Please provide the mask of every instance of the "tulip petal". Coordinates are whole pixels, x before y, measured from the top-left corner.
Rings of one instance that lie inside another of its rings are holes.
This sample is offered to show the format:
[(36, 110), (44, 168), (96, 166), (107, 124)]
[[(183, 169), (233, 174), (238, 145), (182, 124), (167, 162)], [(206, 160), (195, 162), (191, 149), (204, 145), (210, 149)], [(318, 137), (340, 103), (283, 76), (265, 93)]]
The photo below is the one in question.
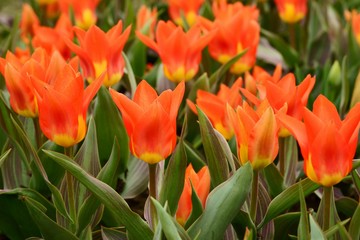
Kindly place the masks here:
[(166, 113), (161, 105), (157, 100), (149, 106), (149, 107), (142, 115), (139, 119), (135, 129), (134, 129), (131, 141), (132, 141), (133, 151), (136, 155), (136, 156), (145, 161), (152, 164), (164, 159), (170, 155), (175, 146), (176, 140), (176, 132), (173, 125), (170, 120), (168, 113)]
[(152, 103), (158, 96), (157, 92), (144, 80), (142, 80), (137, 87), (134, 96), (134, 102), (137, 103), (140, 107), (144, 109)]
[(321, 119), (322, 119), (327, 122), (334, 122), (338, 129), (339, 128), (341, 127), (341, 120), (334, 104), (330, 101), (323, 95), (319, 95), (314, 102), (313, 107), (313, 113)]

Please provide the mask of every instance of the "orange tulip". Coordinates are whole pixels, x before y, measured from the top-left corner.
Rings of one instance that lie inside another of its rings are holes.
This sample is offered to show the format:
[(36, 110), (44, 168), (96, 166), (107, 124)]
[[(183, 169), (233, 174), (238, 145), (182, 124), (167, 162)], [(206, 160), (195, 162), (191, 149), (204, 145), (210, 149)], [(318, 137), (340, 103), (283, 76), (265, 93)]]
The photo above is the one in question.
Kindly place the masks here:
[[(0, 59), (0, 70), (5, 79), (6, 86), (10, 95), (10, 104), (13, 110), (21, 116), (30, 117), (36, 117), (38, 114), (38, 109), (37, 100), (34, 94), (34, 90), (30, 78), (31, 76), (35, 76), (43, 81), (47, 81), (45, 76), (50, 76), (50, 72), (47, 72), (48, 67), (50, 62), (50, 58), (44, 49), (40, 48), (34, 50), (34, 52), (31, 57), (27, 58), (24, 62), (19, 58), (10, 52), (7, 52), (6, 59)], [(58, 55), (55, 57), (62, 57)]]
[(258, 107), (256, 111), (252, 108), (245, 101), (242, 107), (240, 106), (235, 110), (229, 106), (227, 108), (230, 121), (234, 129), (236, 140), (237, 141), (238, 157), (242, 164), (250, 162), (254, 170), (258, 170), (264, 168), (273, 162), (278, 152), (278, 127), (273, 110), (265, 100)]
[(182, 14), (184, 18), (185, 17), (187, 24), (190, 26), (194, 25), (195, 22), (198, 15), (199, 10), (204, 2), (204, 0), (189, 0), (185, 1), (181, 0), (167, 0), (167, 1), (169, 5), (169, 14), (173, 21), (177, 23), (178, 25), (182, 26), (186, 25), (183, 23)]
[(20, 23), (21, 37), (25, 43), (28, 43), (29, 41), (28, 36), (33, 37), (34, 35), (34, 27), (39, 26), (40, 24), (40, 22), (37, 16), (32, 8), (29, 4), (25, 3), (24, 3), (22, 7), (22, 12), (21, 19)]
[[(240, 77), (230, 88), (223, 84), (221, 84), (219, 92), (216, 95), (206, 91), (200, 90), (197, 91), (197, 96), (196, 103), (201, 110), (205, 113), (212, 123), (215, 129), (219, 131), (226, 139), (230, 139), (233, 135), (233, 130), (228, 117), (226, 106), (228, 104), (233, 108), (235, 108), (242, 103), (242, 97), (240, 94), (240, 89), (242, 84), (242, 80)], [(197, 112), (195, 105), (188, 99), (187, 102), (192, 111)]]
[(345, 15), (346, 19), (350, 22), (351, 22), (352, 30), (354, 34), (356, 40), (359, 46), (360, 44), (360, 14), (355, 10), (350, 11), (352, 12), (346, 12)]
[(303, 117), (304, 122), (281, 113), (277, 116), (279, 120), (293, 135), (297, 140), (300, 146), (302, 155), (304, 158), (304, 170), (307, 176), (313, 181), (327, 187), (332, 186), (340, 182), (352, 169), (352, 160), (355, 154), (358, 138), (358, 133), (360, 125), (360, 103), (352, 108), (342, 122), (335, 107), (324, 95), (319, 95), (314, 103), (312, 112), (304, 107)]
[(248, 72), (245, 73), (245, 87), (248, 91), (254, 95), (258, 95), (258, 97), (262, 100), (264, 100), (266, 96), (266, 91), (265, 84), (268, 80), (275, 83), (279, 81), (281, 77), (282, 72), (282, 68), (280, 64), (278, 65), (277, 65), (273, 73), (273, 75), (270, 75), (267, 71), (262, 68), (258, 66), (254, 66), (254, 67), (251, 74)]
[(304, 18), (307, 12), (307, 0), (275, 0), (275, 3), (277, 7), (279, 14), (280, 18), (285, 22), (290, 23), (294, 23), (299, 21)]
[(70, 64), (65, 64), (65, 66), (59, 69), (58, 74), (56, 74), (50, 83), (43, 82), (36, 78), (31, 79), (35, 89), (35, 93), (38, 101), (40, 127), (45, 136), (57, 144), (64, 147), (70, 147), (81, 141), (85, 136), (87, 127), (86, 124), (86, 116), (88, 107), (92, 99), (96, 94), (102, 83), (102, 77), (99, 78), (91, 84), (84, 90), (84, 81), (80, 73), (73, 68)]
[(85, 77), (90, 83), (95, 79), (99, 77), (102, 73), (106, 73), (104, 80), (104, 86), (110, 86), (120, 81), (124, 71), (125, 63), (122, 55), (122, 51), (130, 33), (131, 27), (126, 28), (122, 34), (122, 21), (120, 20), (115, 26), (105, 33), (98, 27), (94, 25), (87, 32), (79, 28), (75, 28), (75, 32), (77, 36), (80, 46), (77, 45), (69, 41), (67, 43), (71, 50), (79, 56), (82, 69)]
[(95, 24), (97, 20), (97, 16), (95, 11), (98, 4), (99, 4), (100, 0), (58, 0), (60, 11), (64, 14), (69, 14), (70, 9), (72, 9), (74, 13), (75, 17), (75, 25), (85, 30), (89, 29), (91, 26), (95, 25)]
[(194, 77), (198, 70), (201, 59), (201, 51), (206, 46), (213, 36), (213, 34), (208, 34), (204, 36), (201, 36), (201, 29), (197, 26), (193, 26), (188, 32), (184, 32), (182, 28), (176, 26), (171, 22), (159, 21), (156, 31), (156, 42), (138, 31), (135, 33), (143, 43), (158, 53), (164, 65), (164, 73), (167, 78), (172, 81), (178, 83), (182, 81), (188, 81)]
[(180, 198), (178, 204), (178, 208), (176, 214), (176, 218), (179, 223), (184, 226), (191, 213), (192, 209), (192, 202), (191, 197), (192, 193), (192, 189), (191, 185), (192, 185), (198, 197), (201, 202), (203, 207), (205, 207), (205, 203), (210, 190), (210, 174), (207, 166), (204, 166), (197, 174), (190, 163), (186, 170), (185, 174), (185, 178), (184, 187)]
[(65, 43), (64, 39), (73, 39), (73, 33), (72, 26), (70, 20), (66, 15), (62, 15), (58, 20), (54, 28), (42, 26), (35, 27), (34, 32), (35, 34), (32, 43), (34, 48), (41, 47), (45, 49), (50, 56), (54, 51), (59, 51), (65, 59), (69, 59), (71, 56), (70, 50)]
[(157, 17), (157, 9), (155, 8), (151, 10), (144, 5), (142, 5), (138, 11), (137, 15), (136, 30), (139, 31), (145, 31), (143, 33), (150, 37), (148, 38), (154, 39), (154, 33)]
[(177, 138), (176, 133), (176, 123), (177, 113), (184, 94), (185, 86), (184, 82), (179, 84), (174, 91), (166, 90), (158, 96), (155, 90), (144, 80), (137, 86), (133, 101), (129, 99), (123, 94), (121, 94), (110, 88), (110, 93), (114, 101), (121, 112), (130, 141), (129, 142), (131, 152), (140, 159), (150, 164), (156, 163), (164, 159), (170, 155), (175, 147)]
[(244, 6), (239, 2), (232, 4), (227, 4), (223, 1), (220, 5), (214, 4), (213, 9), (216, 21), (212, 22), (204, 18), (200, 18), (200, 23), (206, 30), (210, 31), (217, 28), (217, 33), (209, 44), (209, 53), (214, 59), (223, 64), (229, 61), (230, 59), (246, 49), (247, 49), (246, 54), (239, 59), (230, 69), (231, 72), (235, 74), (241, 74), (251, 69), (255, 63), (257, 48), (260, 37), (260, 27), (257, 21), (258, 11), (255, 7), (250, 7)]
[[(307, 104), (309, 95), (315, 84), (315, 78), (308, 75), (297, 87), (296, 84), (295, 76), (291, 73), (280, 79), (276, 84), (271, 81), (267, 81), (265, 84), (266, 90), (266, 97), (271, 105), (275, 111), (278, 111), (286, 105), (287, 105), (287, 109), (286, 114), (290, 116), (294, 117), (300, 120), (302, 117), (303, 109)], [(286, 129), (282, 127), (279, 135), (283, 137), (289, 136), (290, 134)]]

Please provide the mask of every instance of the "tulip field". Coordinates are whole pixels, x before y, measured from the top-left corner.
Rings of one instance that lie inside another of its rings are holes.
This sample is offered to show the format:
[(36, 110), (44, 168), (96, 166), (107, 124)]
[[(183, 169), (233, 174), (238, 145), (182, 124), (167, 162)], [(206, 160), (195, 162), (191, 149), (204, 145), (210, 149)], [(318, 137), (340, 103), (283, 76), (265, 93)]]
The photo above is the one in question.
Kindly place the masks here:
[(327, 239), (360, 239), (360, 1), (352, 0), (121, 0), (0, 0), (0, 240), (152, 240), (178, 240)]

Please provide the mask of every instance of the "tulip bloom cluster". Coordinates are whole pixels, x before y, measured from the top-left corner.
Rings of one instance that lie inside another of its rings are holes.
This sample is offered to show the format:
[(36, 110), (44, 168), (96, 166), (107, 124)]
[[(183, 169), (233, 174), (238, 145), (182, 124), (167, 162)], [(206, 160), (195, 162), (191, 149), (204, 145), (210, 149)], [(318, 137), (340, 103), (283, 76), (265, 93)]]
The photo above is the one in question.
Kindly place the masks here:
[(214, 59), (223, 64), (225, 63), (246, 49), (248, 51), (231, 67), (230, 71), (235, 74), (241, 74), (249, 70), (254, 66), (256, 58), (257, 47), (259, 43), (260, 35), (260, 27), (257, 21), (259, 13), (256, 7), (243, 6), (239, 1), (233, 4), (227, 4), (226, 1), (222, 1), (218, 4), (214, 2), (213, 7), (213, 11), (216, 19), (212, 22), (204, 18), (201, 19), (201, 23), (204, 28), (209, 31), (217, 29), (217, 33), (213, 39), (209, 42), (209, 52)]
[[(303, 195), (310, 193), (310, 189), (323, 188), (321, 206), (315, 211), (327, 221), (337, 210), (331, 195), (333, 186), (341, 182), (352, 170), (358, 144), (360, 124), (360, 103), (356, 103), (360, 77), (353, 82), (340, 71), (346, 71), (349, 76), (360, 69), (360, 65), (352, 61), (334, 64), (329, 74), (320, 66), (325, 56), (338, 54), (326, 45), (310, 53), (324, 39), (331, 39), (335, 33), (322, 26), (320, 35), (317, 26), (329, 19), (316, 17), (317, 9), (301, 22), (303, 29), (290, 25), (289, 41), (300, 35), (307, 42), (293, 41), (287, 46), (286, 39), (276, 35), (274, 24), (267, 24), (268, 14), (277, 9), (280, 18), (284, 23), (293, 24), (305, 18), (308, 10), (306, 0), (276, 0), (272, 2), (260, 1), (252, 5), (245, 5), (240, 1), (215, 0), (210, 4), (203, 0), (168, 0), (161, 4), (155, 3), (139, 6), (126, 0), (126, 10), (138, 10), (136, 17), (117, 8), (116, 0), (99, 4), (101, 0), (36, 0), (40, 7), (32, 9), (28, 3), (23, 5), (18, 37), (20, 42), (0, 60), (0, 72), (3, 76), (6, 87), (0, 101), (0, 126), (8, 137), (0, 157), (0, 202), (15, 200), (28, 210), (26, 218), (35, 213), (42, 218), (34, 218), (31, 226), (37, 236), (20, 235), (26, 239), (53, 236), (46, 227), (51, 226), (68, 239), (82, 239), (98, 233), (124, 239), (124, 232), (134, 239), (150, 239), (162, 235), (166, 238), (219, 239), (234, 229), (240, 238), (248, 237), (246, 229), (255, 237), (280, 238), (276, 218), (295, 198), (290, 197), (297, 184), (306, 188)], [(104, 205), (108, 211), (113, 211), (114, 222), (121, 222), (125, 232), (100, 227), (100, 218), (87, 216), (102, 216), (103, 207), (95, 209), (94, 200)], [(123, 197), (138, 196), (144, 192), (149, 187), (149, 200), (142, 207), (145, 216), (139, 216), (123, 201)], [(305, 221), (308, 215), (300, 193), (301, 208), (298, 232), (301, 238), (310, 238)], [(360, 18), (354, 10), (348, 20), (360, 46)], [(354, 87), (352, 104), (346, 91), (341, 92), (330, 88), (342, 84), (347, 91), (348, 78)], [(348, 227), (358, 240), (360, 233), (356, 228), (359, 220), (354, 213)], [(47, 161), (54, 160), (66, 170), (66, 174), (53, 172)], [(324, 94), (317, 97), (310, 95), (315, 87), (315, 78), (307, 72), (317, 72), (317, 92), (324, 86)], [(358, 46), (349, 41), (349, 59), (353, 60)], [(118, 182), (120, 175), (126, 187), (118, 188), (105, 184)], [(330, 3), (325, 3), (330, 17), (335, 22), (337, 12), (329, 8)], [(358, 213), (359, 207), (355, 201), (348, 201), (350, 209)], [(42, 176), (51, 191), (37, 192), (43, 185)], [(356, 172), (351, 187), (360, 191)], [(325, 223), (322, 229), (344, 230)], [(302, 158), (299, 162), (295, 138), (300, 148)], [(9, 238), (4, 228), (0, 225), (0, 235)], [(112, 125), (108, 119), (119, 119), (119, 125)], [(91, 134), (85, 139), (90, 118)], [(293, 217), (291, 213), (280, 216), (284, 220)], [(303, 172), (309, 178), (290, 186), (303, 177)], [(184, 177), (184, 186), (181, 190), (177, 184)], [(104, 14), (99, 14), (98, 7), (108, 9)], [(26, 147), (31, 149), (31, 157), (26, 156)], [(67, 156), (52, 152), (61, 149)], [(199, 121), (192, 121), (199, 110)], [(32, 194), (26, 194), (26, 187), (31, 187)], [(315, 99), (311, 110), (306, 106)], [(155, 66), (147, 72), (146, 64)], [(246, 215), (246, 222), (236, 219)], [(146, 166), (150, 175), (143, 174)], [(256, 54), (264, 49), (270, 52)], [(339, 112), (334, 103), (340, 103)], [(110, 148), (115, 138), (118, 142)], [(84, 188), (77, 187), (80, 181)]]

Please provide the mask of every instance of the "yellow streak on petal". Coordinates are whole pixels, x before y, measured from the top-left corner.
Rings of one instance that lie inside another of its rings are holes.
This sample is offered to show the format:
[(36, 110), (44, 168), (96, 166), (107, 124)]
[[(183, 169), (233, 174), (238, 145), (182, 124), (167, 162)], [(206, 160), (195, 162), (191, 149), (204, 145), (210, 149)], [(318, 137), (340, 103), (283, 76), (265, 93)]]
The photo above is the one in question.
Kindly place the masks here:
[(160, 154), (156, 153), (144, 152), (146, 153), (141, 154), (138, 158), (150, 164), (154, 164), (159, 162), (164, 159)]
[(96, 17), (91, 9), (87, 8), (83, 10), (82, 13), (81, 19), (76, 19), (76, 26), (77, 26), (85, 30), (89, 29), (90, 27), (96, 23)]
[(52, 141), (59, 145), (64, 147), (68, 147), (74, 145), (79, 142), (85, 137), (86, 131), (86, 124), (84, 119), (80, 114), (78, 117), (78, 130), (76, 138), (75, 138), (68, 133), (54, 134), (53, 137)]
[(224, 125), (220, 123), (216, 123), (215, 125), (215, 129), (221, 133), (224, 137), (225, 139), (229, 140), (233, 135), (233, 131), (230, 131), (223, 126)]
[(290, 3), (286, 3), (285, 5), (285, 9), (284, 11), (280, 13), (280, 18), (285, 22), (290, 23), (294, 23), (304, 18), (304, 13), (296, 11), (295, 6), (295, 5)]
[(190, 71), (185, 72), (185, 68), (183, 66), (179, 67), (176, 71), (172, 72), (170, 72), (168, 68), (164, 64), (164, 73), (167, 78), (171, 81), (176, 83), (180, 83), (182, 81), (187, 81), (191, 79), (195, 76), (196, 73), (194, 69), (188, 70)]

